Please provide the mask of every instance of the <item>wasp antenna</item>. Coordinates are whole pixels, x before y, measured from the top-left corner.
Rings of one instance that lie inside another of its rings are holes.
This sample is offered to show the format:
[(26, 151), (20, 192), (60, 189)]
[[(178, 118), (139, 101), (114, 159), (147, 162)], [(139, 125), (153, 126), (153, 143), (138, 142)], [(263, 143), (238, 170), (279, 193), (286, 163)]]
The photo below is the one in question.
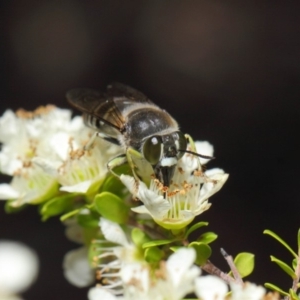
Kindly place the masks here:
[(190, 154), (206, 159), (215, 159), (215, 157), (211, 156), (203, 155), (192, 151), (179, 149), (177, 151), (186, 153)]

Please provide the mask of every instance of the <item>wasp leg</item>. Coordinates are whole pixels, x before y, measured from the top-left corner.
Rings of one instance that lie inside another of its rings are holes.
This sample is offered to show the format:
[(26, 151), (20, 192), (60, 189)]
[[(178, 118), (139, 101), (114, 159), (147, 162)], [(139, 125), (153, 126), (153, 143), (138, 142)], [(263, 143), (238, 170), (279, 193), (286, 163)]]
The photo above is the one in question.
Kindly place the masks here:
[(97, 137), (99, 137), (111, 143), (118, 145), (120, 145), (120, 142), (115, 138), (109, 136), (100, 132), (94, 132), (90, 139), (84, 147), (84, 149), (85, 151), (90, 150), (93, 146)]
[(150, 182), (153, 177), (154, 179), (154, 171), (152, 165), (147, 161), (145, 159), (142, 154), (138, 151), (130, 147), (126, 151), (128, 162), (132, 170), (134, 176), (136, 180), (139, 180), (143, 182), (148, 186), (150, 186)]
[(126, 154), (121, 154), (112, 159), (107, 163), (107, 167), (111, 174), (112, 173), (114, 176), (119, 177), (121, 176), (114, 172), (114, 168), (121, 166), (127, 163), (128, 162), (127, 159)]
[(91, 149), (98, 135), (98, 132), (94, 132), (90, 139), (84, 147), (85, 152), (86, 151)]

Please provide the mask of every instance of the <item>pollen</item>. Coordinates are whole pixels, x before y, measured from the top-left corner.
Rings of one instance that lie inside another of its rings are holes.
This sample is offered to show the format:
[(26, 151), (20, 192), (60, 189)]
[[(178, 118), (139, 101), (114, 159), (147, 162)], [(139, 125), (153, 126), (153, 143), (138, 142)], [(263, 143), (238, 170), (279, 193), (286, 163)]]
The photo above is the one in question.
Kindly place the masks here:
[(200, 170), (195, 170), (193, 173), (193, 175), (199, 177), (203, 176), (203, 172)]
[(30, 168), (32, 165), (31, 161), (23, 161), (23, 167), (26, 168)]
[(179, 189), (176, 189), (172, 191), (167, 194), (168, 197), (172, 197), (181, 192), (180, 191)]
[(180, 174), (184, 174), (184, 169), (183, 171), (182, 167), (179, 167), (178, 170)]
[(18, 109), (16, 112), (16, 116), (23, 119), (31, 119), (35, 117), (48, 114), (48, 113), (56, 108), (54, 105), (48, 105), (46, 106), (41, 106), (36, 109), (37, 110), (32, 111), (28, 111), (22, 108)]
[(155, 271), (155, 276), (157, 279), (161, 279), (165, 280), (167, 279), (166, 274), (167, 274), (166, 263), (165, 261), (161, 261), (160, 263), (160, 267), (159, 269)]
[(70, 137), (69, 141), (68, 141), (70, 149), (69, 152), (70, 158), (74, 160), (76, 159), (80, 159), (85, 153), (86, 152), (82, 149), (78, 149), (74, 150), (73, 143), (74, 138)]
[(102, 272), (99, 270), (97, 270), (96, 273), (96, 279), (100, 281), (102, 278)]

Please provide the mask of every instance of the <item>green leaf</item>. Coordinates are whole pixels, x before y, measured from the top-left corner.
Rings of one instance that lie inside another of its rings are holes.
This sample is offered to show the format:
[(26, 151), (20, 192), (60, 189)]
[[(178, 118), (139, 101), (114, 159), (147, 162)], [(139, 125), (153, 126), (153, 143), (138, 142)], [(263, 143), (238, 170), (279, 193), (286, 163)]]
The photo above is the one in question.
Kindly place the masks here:
[(129, 208), (124, 202), (124, 201), (114, 194), (113, 194), (109, 192), (103, 192), (95, 196), (95, 207), (99, 214), (100, 214), (105, 218), (111, 221), (115, 222), (119, 224), (126, 224), (128, 220), (129, 214)]
[(270, 230), (264, 230), (264, 232), (262, 233), (270, 235), (272, 237), (282, 244), (296, 259), (297, 257), (297, 255), (287, 243), (276, 234)]
[[(130, 193), (128, 191), (123, 184), (120, 179), (113, 175), (109, 175), (105, 180), (102, 185), (100, 189), (100, 193), (105, 192), (110, 192), (118, 196), (122, 199)], [(127, 165), (126, 168), (128, 168)]]
[(77, 196), (73, 194), (68, 193), (55, 197), (48, 201), (41, 206), (40, 213), (42, 216), (42, 220), (45, 221), (51, 217), (56, 216), (74, 209), (73, 205), (75, 196)]
[(195, 224), (190, 227), (187, 231), (185, 235), (185, 238), (187, 238), (191, 233), (199, 228), (204, 227), (202, 226), (206, 226), (210, 223), (206, 222), (199, 222)]
[(173, 240), (154, 240), (156, 241), (145, 242), (147, 243), (143, 244), (142, 248), (144, 249), (152, 247), (164, 245), (169, 244), (173, 242)]
[(131, 238), (134, 244), (138, 246), (138, 247), (142, 247), (142, 245), (152, 240), (145, 234), (145, 232), (138, 228), (134, 228), (131, 232)]
[(188, 247), (193, 247), (196, 251), (196, 263), (200, 265), (200, 266), (205, 264), (207, 260), (211, 255), (212, 252), (210, 246), (209, 246), (206, 244), (199, 242), (193, 242), (189, 244)]
[(207, 233), (203, 233), (197, 240), (199, 242), (201, 242), (205, 244), (209, 244), (210, 243), (217, 239), (218, 235), (213, 232), (205, 232)]
[(98, 240), (100, 236), (99, 233), (99, 227), (84, 227), (83, 229), (82, 227), (83, 237), (83, 241), (84, 245), (90, 245), (94, 240)]
[(253, 272), (254, 268), (254, 254), (245, 252), (241, 253), (240, 253), (235, 257), (234, 262), (235, 265), (241, 277), (243, 278), (249, 275)]
[(149, 263), (155, 263), (161, 261), (164, 255), (164, 252), (157, 247), (150, 247), (152, 248), (147, 248), (144, 253), (144, 256), (145, 260)]
[(296, 270), (297, 264), (297, 259), (293, 259), (292, 262), (292, 266), (294, 270)]
[(287, 296), (288, 296), (290, 295), (286, 292), (282, 290), (282, 289), (271, 283), (265, 283), (264, 285), (265, 287), (274, 291), (276, 291), (282, 295)]
[(78, 224), (85, 228), (99, 228), (99, 214), (96, 212), (91, 211), (86, 209), (82, 209), (77, 216), (77, 220)]
[(299, 300), (300, 299), (294, 290), (290, 289), (289, 288), (289, 293), (291, 297), (291, 300)]
[(271, 257), (271, 261), (274, 262), (283, 270), (290, 276), (291, 276), (293, 280), (294, 279), (296, 278), (296, 274), (294, 272), (287, 264), (273, 256), (269, 256)]

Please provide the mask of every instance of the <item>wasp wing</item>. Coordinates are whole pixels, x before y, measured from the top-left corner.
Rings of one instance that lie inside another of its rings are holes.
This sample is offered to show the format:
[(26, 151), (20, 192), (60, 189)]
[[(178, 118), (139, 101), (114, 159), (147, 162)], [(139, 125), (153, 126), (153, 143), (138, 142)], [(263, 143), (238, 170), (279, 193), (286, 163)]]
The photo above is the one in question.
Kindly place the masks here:
[(113, 83), (107, 87), (107, 91), (104, 93), (91, 89), (81, 88), (77, 89), (73, 89), (67, 92), (66, 97), (70, 104), (84, 113), (85, 124), (99, 131), (108, 137), (112, 137), (114, 139), (118, 139), (118, 137), (125, 129), (125, 119), (123, 114), (126, 109), (138, 103), (145, 104), (154, 105), (144, 94), (130, 87), (120, 83)]
[(129, 86), (116, 82), (113, 83), (107, 87), (107, 95), (111, 98), (123, 98), (127, 102), (132, 104), (133, 103), (144, 103), (153, 104), (153, 102), (148, 99), (143, 93)]

